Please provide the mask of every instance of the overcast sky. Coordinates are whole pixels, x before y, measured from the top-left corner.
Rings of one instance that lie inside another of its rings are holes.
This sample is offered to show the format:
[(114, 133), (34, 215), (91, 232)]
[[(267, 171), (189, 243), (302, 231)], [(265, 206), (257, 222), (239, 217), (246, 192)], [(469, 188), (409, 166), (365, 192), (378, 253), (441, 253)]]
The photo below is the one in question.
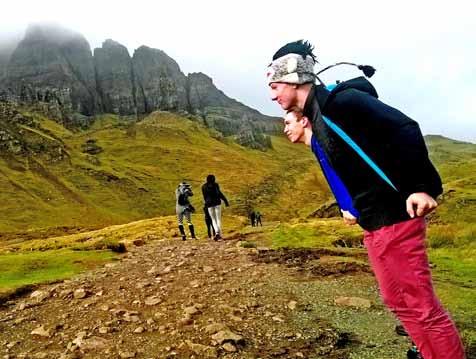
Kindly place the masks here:
[[(241, 0), (237, 1), (154, 1), (46, 0), (40, 1), (4, 0), (0, 12), (0, 39), (24, 30), (28, 23), (45, 21), (54, 22), (82, 33), (89, 41), (92, 48), (101, 46), (102, 41), (110, 37), (126, 46), (132, 55), (135, 48), (144, 45), (161, 49), (178, 62), (183, 72), (203, 72), (212, 77), (215, 84), (229, 96), (270, 115), (282, 115), (278, 105), (270, 101), (265, 79), (265, 69), (275, 51), (286, 42), (305, 38), (315, 45), (320, 67), (340, 61), (350, 61), (374, 66), (378, 71), (371, 80), (383, 101), (399, 109), (418, 121), (425, 134), (441, 134), (452, 138), (476, 142), (476, 20), (469, 1), (458, 0), (448, 1), (368, 1), (332, 1), (280, 1)], [(329, 83), (360, 75), (359, 71), (350, 69), (331, 71), (322, 78)]]

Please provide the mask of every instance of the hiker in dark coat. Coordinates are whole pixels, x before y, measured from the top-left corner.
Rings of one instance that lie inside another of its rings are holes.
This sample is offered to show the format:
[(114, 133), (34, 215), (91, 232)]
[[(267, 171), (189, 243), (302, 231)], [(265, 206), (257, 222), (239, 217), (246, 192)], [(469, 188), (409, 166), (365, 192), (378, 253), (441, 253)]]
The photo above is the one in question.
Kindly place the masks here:
[(208, 238), (214, 238), (216, 233), (215, 234), (215, 230), (213, 226), (212, 220), (209, 213), (208, 209), (205, 205), (203, 208), (205, 220), (206, 225), (207, 229)]
[[(409, 351), (406, 356), (430, 359), (462, 359), (466, 356), (455, 325), (440, 303), (434, 291), (425, 247), (426, 227), (425, 215), (434, 210), (437, 205), (435, 198), (442, 193), (441, 179), (429, 159), (425, 143), (418, 124), (401, 112), (378, 100), (375, 88), (364, 77), (342, 82), (333, 88), (327, 88), (317, 77), (313, 70), (316, 61), (312, 46), (308, 42), (296, 41), (285, 45), (275, 53), (267, 73), (271, 96), (287, 113), (284, 119), (284, 131), (290, 141), (297, 143), (302, 142), (311, 147), (339, 204), (345, 223), (350, 225), (358, 223), (364, 230), (364, 243), (385, 304), (398, 317), (420, 352)], [(376, 70), (367, 66), (358, 65), (368, 77)]]
[(256, 215), (254, 211), (251, 211), (249, 215), (252, 227), (256, 226), (255, 225)]
[(218, 240), (222, 238), (221, 217), (221, 201), (223, 200), (226, 206), (228, 207), (229, 203), (228, 201), (221, 191), (218, 183), (216, 183), (214, 175), (211, 174), (207, 176), (206, 183), (202, 185), (202, 192), (206, 208), (207, 208), (210, 215), (215, 233), (214, 240)]

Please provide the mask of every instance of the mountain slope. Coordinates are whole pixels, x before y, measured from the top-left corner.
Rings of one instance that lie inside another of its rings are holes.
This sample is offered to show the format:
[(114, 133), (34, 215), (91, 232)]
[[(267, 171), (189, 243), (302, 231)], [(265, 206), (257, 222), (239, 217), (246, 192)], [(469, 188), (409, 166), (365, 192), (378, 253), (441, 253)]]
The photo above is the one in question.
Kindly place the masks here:
[[(273, 138), (273, 149), (266, 152), (247, 149), (205, 127), (201, 123), (167, 112), (156, 112), (138, 122), (125, 120), (115, 116), (99, 116), (88, 130), (73, 132), (40, 114), (16, 111), (0, 121), (0, 129), (4, 134), (1, 142), (0, 170), (1, 200), (4, 205), (0, 210), (0, 232), (6, 232), (56, 226), (77, 227), (95, 227), (142, 218), (174, 213), (174, 188), (184, 178), (193, 184), (196, 194), (192, 201), (198, 209), (202, 201), (199, 187), (209, 173), (214, 173), (231, 203), (234, 213), (245, 214), (249, 207), (260, 206), (270, 218), (284, 216), (288, 213), (294, 213), (302, 207), (301, 203), (285, 200), (286, 208), (274, 207), (283, 195), (291, 194), (289, 190), (298, 181), (322, 181), (313, 159), (304, 146), (293, 146), (281, 137)], [(326, 196), (318, 191), (310, 196), (316, 200)]]

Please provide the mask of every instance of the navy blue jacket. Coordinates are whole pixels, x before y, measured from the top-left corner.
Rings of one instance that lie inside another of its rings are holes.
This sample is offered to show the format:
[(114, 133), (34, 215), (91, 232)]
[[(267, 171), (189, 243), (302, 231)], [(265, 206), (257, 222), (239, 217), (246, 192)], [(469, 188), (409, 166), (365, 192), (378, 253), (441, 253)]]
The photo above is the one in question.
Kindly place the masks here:
[[(313, 87), (307, 99), (303, 114), (311, 120), (313, 132), (327, 156), (329, 161), (350, 193), (353, 205), (360, 213), (358, 221), (363, 229), (373, 230), (409, 219), (406, 209), (406, 200), (411, 193), (424, 192), (435, 198), (442, 193), (442, 183), (437, 171), (430, 161), (425, 143), (418, 124), (403, 113), (379, 101), (375, 88), (362, 76), (339, 84), (330, 92), (323, 85)], [(372, 170), (367, 163), (322, 120), (321, 112), (344, 130), (383, 171), (395, 185), (398, 191), (396, 191)]]

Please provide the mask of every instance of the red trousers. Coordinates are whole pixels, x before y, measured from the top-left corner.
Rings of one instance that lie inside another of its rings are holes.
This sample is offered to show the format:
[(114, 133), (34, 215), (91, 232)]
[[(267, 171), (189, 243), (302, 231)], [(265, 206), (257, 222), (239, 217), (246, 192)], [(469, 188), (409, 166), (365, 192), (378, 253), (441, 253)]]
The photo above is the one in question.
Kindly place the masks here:
[(434, 292), (425, 245), (426, 225), (425, 219), (420, 217), (392, 225), (383, 227), (373, 231), (365, 231), (364, 238), (364, 243), (368, 251), (368, 256), (377, 280), (382, 298), (387, 307), (396, 315), (421, 353), (424, 359), (465, 359), (464, 350), (457, 330), (453, 322), (440, 303)]

